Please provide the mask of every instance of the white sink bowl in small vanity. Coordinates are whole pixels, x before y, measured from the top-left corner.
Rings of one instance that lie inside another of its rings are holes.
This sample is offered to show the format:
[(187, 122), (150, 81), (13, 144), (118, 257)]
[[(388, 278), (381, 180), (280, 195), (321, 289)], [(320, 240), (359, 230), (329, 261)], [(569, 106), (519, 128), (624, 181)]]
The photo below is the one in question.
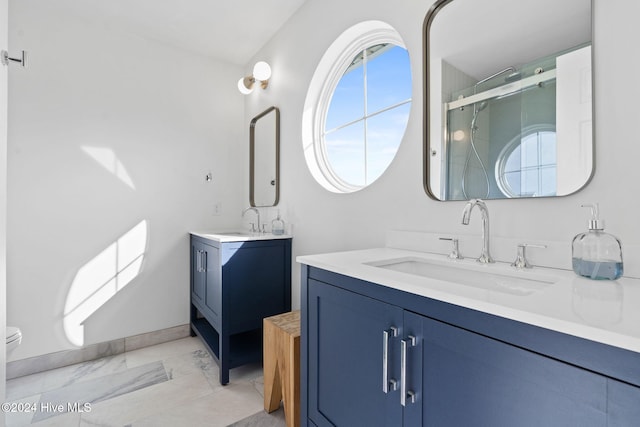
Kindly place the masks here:
[(190, 232), (190, 315), (192, 336), (199, 335), (220, 366), (220, 384), (229, 383), (229, 370), (248, 363), (259, 362), (262, 358), (262, 319), (291, 310), (291, 236), (265, 233), (250, 233), (236, 230), (209, 232)]
[(640, 280), (624, 278), (616, 281), (590, 281), (565, 270), (545, 268), (517, 270), (504, 263), (481, 265), (469, 259), (454, 262), (443, 255), (386, 248), (297, 257), (302, 266), (302, 425), (434, 426), (457, 425), (526, 426), (591, 426), (634, 425), (640, 418)]

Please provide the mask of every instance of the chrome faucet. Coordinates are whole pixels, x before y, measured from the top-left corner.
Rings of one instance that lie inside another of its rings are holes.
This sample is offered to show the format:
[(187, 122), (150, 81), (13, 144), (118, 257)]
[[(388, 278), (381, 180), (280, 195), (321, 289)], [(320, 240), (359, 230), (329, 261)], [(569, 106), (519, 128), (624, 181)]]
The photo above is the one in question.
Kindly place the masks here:
[(254, 207), (249, 207), (245, 209), (244, 209), (242, 213), (242, 217), (244, 218), (245, 214), (249, 211), (254, 211), (257, 217), (257, 231), (254, 227), (252, 222), (252, 227), (251, 232), (260, 232), (261, 228), (260, 213), (258, 209)]
[(489, 214), (485, 202), (480, 199), (471, 199), (466, 205), (463, 212), (462, 221), (462, 225), (468, 225), (469, 223), (471, 212), (475, 206), (478, 206), (481, 212), (482, 225), (483, 243), (482, 253), (481, 254), (477, 261), (484, 264), (494, 262), (490, 254), (490, 249), (489, 238), (490, 234), (489, 221)]

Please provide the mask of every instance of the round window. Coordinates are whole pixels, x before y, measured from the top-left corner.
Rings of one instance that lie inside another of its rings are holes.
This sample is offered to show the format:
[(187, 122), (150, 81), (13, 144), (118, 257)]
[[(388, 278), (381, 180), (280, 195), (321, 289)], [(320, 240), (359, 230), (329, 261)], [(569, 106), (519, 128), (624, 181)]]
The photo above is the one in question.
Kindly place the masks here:
[(496, 180), (501, 191), (508, 197), (540, 197), (557, 195), (557, 173), (556, 134), (555, 127), (551, 125), (544, 125), (527, 128), (520, 134), (510, 141), (503, 149), (499, 155), (495, 170)]
[(357, 25), (344, 32), (328, 49), (316, 70), (308, 91), (303, 115), (303, 140), (307, 163), (315, 179), (330, 191), (345, 193), (356, 191), (365, 187), (380, 177), (393, 160), (404, 135), (410, 110), (412, 85), (409, 56), (398, 33), (387, 24), (377, 21), (368, 21)]

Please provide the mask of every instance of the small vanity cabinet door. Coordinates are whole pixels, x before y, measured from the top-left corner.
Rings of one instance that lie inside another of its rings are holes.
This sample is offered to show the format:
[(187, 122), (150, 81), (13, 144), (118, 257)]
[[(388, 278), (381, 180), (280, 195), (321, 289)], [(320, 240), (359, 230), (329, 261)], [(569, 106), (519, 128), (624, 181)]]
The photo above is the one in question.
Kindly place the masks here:
[[(402, 422), (402, 409), (398, 390), (383, 391), (383, 369), (384, 331), (390, 331), (391, 326), (402, 327), (402, 310), (392, 305), (313, 280), (309, 280), (308, 292), (309, 310), (309, 418), (317, 427), (334, 426), (360, 426), (375, 427), (400, 426)], [(388, 379), (399, 380), (399, 337), (392, 337), (389, 333), (387, 366)]]
[(192, 298), (207, 317), (211, 323), (217, 326), (219, 323), (221, 302), (219, 270), (218, 249), (210, 245), (205, 244), (192, 238), (191, 243), (191, 294)]
[(602, 376), (478, 334), (431, 319), (413, 314), (405, 326), (406, 330), (418, 329), (417, 333), (425, 338), (422, 342), (423, 368), (422, 376), (423, 394), (422, 419), (420, 423), (410, 422), (404, 425), (443, 426), (519, 426), (559, 426), (607, 426), (607, 378)]
[(192, 240), (191, 245), (191, 288), (192, 298), (200, 303), (204, 303), (206, 286), (206, 272), (204, 266), (206, 262), (205, 258), (207, 253), (204, 250), (204, 245), (201, 244)]

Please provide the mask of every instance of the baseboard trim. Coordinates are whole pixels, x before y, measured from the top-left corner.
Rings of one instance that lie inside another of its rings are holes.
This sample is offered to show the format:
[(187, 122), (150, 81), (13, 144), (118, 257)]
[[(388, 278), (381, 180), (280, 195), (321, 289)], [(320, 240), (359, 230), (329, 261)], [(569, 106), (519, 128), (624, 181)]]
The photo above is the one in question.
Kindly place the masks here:
[(6, 367), (6, 376), (7, 380), (53, 369), (115, 355), (126, 352), (183, 338), (190, 336), (190, 325), (186, 324), (161, 330), (136, 335), (96, 344), (77, 349), (62, 351), (9, 362)]

